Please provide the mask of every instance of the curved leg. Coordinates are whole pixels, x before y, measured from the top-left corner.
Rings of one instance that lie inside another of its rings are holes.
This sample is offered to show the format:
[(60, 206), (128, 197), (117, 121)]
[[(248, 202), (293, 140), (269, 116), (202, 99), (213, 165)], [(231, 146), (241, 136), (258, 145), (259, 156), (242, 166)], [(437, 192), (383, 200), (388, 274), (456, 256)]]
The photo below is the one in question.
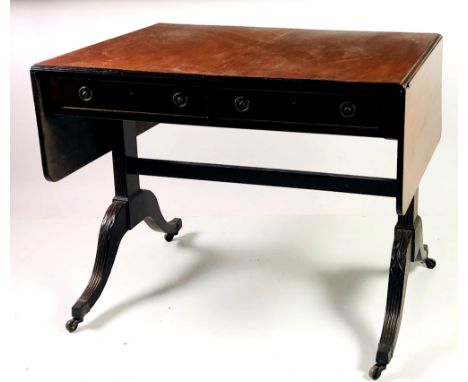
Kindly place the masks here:
[(412, 202), (405, 215), (400, 215), (396, 226), (390, 266), (385, 318), (381, 337), (379, 343), (376, 358), (376, 364), (369, 370), (369, 376), (374, 380), (379, 378), (382, 372), (392, 359), (399, 332), (405, 296), (406, 285), (409, 271), (409, 265), (410, 261), (423, 263), (430, 269), (434, 268), (436, 264), (434, 260), (428, 257), (428, 246), (423, 244), (422, 229), (422, 219), (417, 215), (418, 195), (417, 191)]
[(369, 376), (374, 380), (379, 378), (382, 372), (391, 360), (397, 340), (401, 322), (406, 287), (409, 270), (409, 263), (411, 259), (413, 240), (413, 234), (410, 230), (400, 229), (396, 229), (391, 258), (388, 287), (386, 309), (384, 323), (376, 357), (376, 364), (369, 370)]
[(168, 222), (167, 222), (163, 216), (156, 197), (152, 192), (146, 190), (142, 190), (145, 194), (145, 196), (149, 205), (148, 212), (150, 215), (144, 218), (145, 223), (153, 230), (166, 233), (164, 237), (166, 241), (170, 242), (177, 235), (179, 231), (182, 227), (182, 220), (179, 218), (175, 218)]
[(72, 319), (66, 323), (67, 330), (71, 332), (75, 331), (79, 323), (83, 321), (84, 316), (89, 312), (101, 294), (106, 284), (110, 274), (116, 255), (121, 239), (130, 228), (128, 224), (128, 202), (121, 200), (114, 200), (106, 212), (101, 224), (98, 241), (97, 253), (91, 277), (84, 291), (72, 308)]
[(156, 196), (151, 191), (145, 190), (140, 190), (129, 200), (130, 206), (130, 212), (131, 226), (133, 227), (141, 221), (144, 220), (147, 225), (152, 229), (156, 231), (165, 233), (165, 239), (170, 242), (176, 234), (177, 235), (182, 227), (182, 220), (179, 218), (175, 218), (168, 222), (163, 216), (158, 202)]
[(166, 233), (165, 239), (169, 241), (178, 233), (182, 226), (182, 220), (177, 218), (167, 222), (162, 215), (156, 198), (153, 193), (147, 190), (139, 190), (129, 198), (114, 198), (103, 219), (100, 230), (96, 258), (91, 277), (85, 290), (72, 308), (72, 318), (66, 324), (66, 329), (71, 332), (76, 330), (79, 323), (83, 321), (84, 316), (88, 313), (100, 296), (108, 280), (116, 255), (121, 240), (127, 231), (131, 229), (144, 220), (152, 229)]

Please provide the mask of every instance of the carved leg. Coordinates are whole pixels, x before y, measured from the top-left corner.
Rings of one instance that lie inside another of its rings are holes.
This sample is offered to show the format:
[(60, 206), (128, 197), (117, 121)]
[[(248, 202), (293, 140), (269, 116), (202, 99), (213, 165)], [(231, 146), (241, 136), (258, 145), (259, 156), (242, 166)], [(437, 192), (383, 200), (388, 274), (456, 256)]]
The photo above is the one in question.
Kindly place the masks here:
[(72, 318), (66, 324), (66, 329), (70, 332), (75, 331), (84, 317), (91, 309), (100, 296), (107, 282), (115, 259), (120, 242), (127, 231), (130, 230), (140, 222), (145, 220), (151, 228), (164, 232), (173, 236), (177, 234), (182, 226), (182, 220), (177, 218), (170, 222), (166, 222), (162, 215), (156, 198), (150, 191), (144, 190), (140, 190), (129, 198), (114, 198), (103, 219), (100, 230), (96, 258), (91, 277), (85, 290), (72, 308)]
[(374, 380), (379, 378), (381, 373), (392, 358), (400, 327), (407, 280), (412, 249), (412, 233), (408, 230), (400, 230), (396, 229), (392, 251), (390, 267), (386, 308), (384, 323), (381, 337), (378, 345), (378, 349), (376, 357), (376, 364), (369, 370), (369, 376)]
[(401, 323), (405, 294), (410, 262), (415, 261), (423, 263), (430, 269), (435, 268), (435, 260), (428, 258), (428, 253), (427, 246), (422, 243), (422, 224), (421, 219), (417, 214), (417, 195), (406, 215), (400, 217), (395, 229), (395, 234), (391, 257), (386, 307), (383, 329), (379, 343), (376, 358), (376, 364), (369, 370), (369, 377), (375, 380), (379, 378), (382, 372), (392, 359), (398, 336)]
[(66, 329), (70, 332), (75, 331), (79, 323), (83, 321), (84, 316), (89, 312), (101, 294), (106, 284), (110, 274), (120, 242), (125, 233), (130, 229), (128, 222), (128, 204), (126, 201), (114, 200), (106, 212), (101, 224), (98, 241), (97, 253), (91, 277), (85, 290), (72, 308), (72, 319), (66, 323)]

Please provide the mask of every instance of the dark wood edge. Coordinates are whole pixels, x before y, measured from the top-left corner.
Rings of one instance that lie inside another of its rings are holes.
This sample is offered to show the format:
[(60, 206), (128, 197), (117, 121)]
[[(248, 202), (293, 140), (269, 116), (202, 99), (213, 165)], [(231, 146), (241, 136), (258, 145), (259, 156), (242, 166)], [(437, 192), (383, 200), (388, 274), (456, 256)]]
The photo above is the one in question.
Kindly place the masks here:
[(320, 190), (391, 197), (395, 197), (397, 181), (394, 179), (313, 172), (266, 168), (214, 164), (127, 157), (127, 172), (133, 174), (215, 181), (222, 182), (247, 184)]
[(226, 85), (233, 84), (235, 88), (244, 87), (248, 87), (254, 90), (257, 83), (263, 91), (274, 87), (296, 89), (296, 91), (308, 91), (328, 93), (351, 93), (394, 95), (401, 93), (402, 85), (398, 83), (376, 82), (362, 82), (323, 80), (299, 79), (257, 77), (216, 76), (212, 75), (168, 73), (136, 71), (113, 69), (71, 67), (62, 67), (36, 64), (30, 68), (30, 72), (57, 73), (55, 74), (74, 75), (72, 74), (83, 75), (113, 77), (125, 80), (136, 79), (173, 80), (181, 80), (214, 84), (219, 85)]
[(40, 151), (42, 166), (43, 174), (47, 181), (54, 181), (53, 177), (51, 177), (49, 173), (44, 145), (44, 139), (42, 125), (42, 119), (43, 101), (41, 96), (40, 85), (35, 72), (31, 71), (30, 73), (34, 103), (36, 119), (37, 128), (40, 144)]

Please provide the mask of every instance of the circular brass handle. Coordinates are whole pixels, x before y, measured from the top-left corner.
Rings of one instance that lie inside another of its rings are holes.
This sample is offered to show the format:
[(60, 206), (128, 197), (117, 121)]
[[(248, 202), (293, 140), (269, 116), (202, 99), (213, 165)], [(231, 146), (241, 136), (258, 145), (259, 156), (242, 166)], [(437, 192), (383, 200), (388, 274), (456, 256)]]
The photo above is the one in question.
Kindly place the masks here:
[(188, 103), (188, 96), (181, 92), (176, 92), (173, 96), (173, 102), (176, 107), (181, 108), (181, 109), (186, 107)]
[(348, 119), (353, 118), (356, 113), (356, 106), (352, 103), (348, 101), (344, 101), (346, 102), (341, 103), (340, 108), (340, 113), (343, 118)]
[(249, 110), (250, 106), (250, 100), (244, 96), (240, 96), (236, 98), (235, 97), (234, 103), (235, 109), (239, 112), (241, 113), (246, 112)]
[(86, 86), (82, 86), (78, 91), (78, 95), (81, 100), (85, 102), (89, 102), (92, 98), (93, 96), (93, 92), (90, 88)]

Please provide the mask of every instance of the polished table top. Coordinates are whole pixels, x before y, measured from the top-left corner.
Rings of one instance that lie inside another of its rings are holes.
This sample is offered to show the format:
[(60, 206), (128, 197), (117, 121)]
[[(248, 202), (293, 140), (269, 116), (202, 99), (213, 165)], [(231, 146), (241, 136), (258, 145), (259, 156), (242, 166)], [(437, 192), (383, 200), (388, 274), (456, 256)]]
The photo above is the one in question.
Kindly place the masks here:
[(359, 82), (407, 84), (417, 69), (442, 36), (432, 33), (366, 32), (218, 26), (170, 24), (157, 24), (39, 63), (40, 66), (91, 68), (106, 70), (119, 70), (179, 74), (320, 80)]

